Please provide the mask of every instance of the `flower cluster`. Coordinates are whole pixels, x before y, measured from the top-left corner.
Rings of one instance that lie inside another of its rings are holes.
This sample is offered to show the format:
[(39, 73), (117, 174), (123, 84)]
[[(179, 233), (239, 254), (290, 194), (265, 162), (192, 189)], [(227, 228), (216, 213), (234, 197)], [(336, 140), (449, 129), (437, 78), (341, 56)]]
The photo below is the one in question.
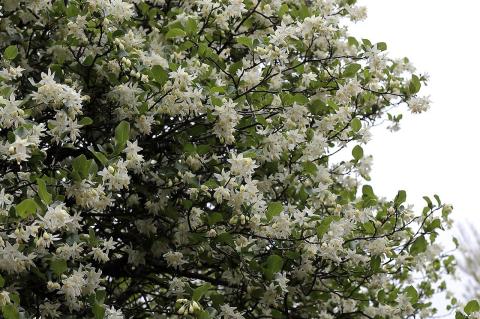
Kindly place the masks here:
[[(419, 113), (428, 110), (429, 99), (418, 95), (427, 77), (416, 73), (407, 59), (388, 59), (385, 44), (356, 39), (348, 35), (345, 22), (364, 20), (366, 11), (352, 0), (185, 0), (23, 0), (2, 2), (0, 25), (0, 304), (4, 318), (224, 318), (388, 318), (427, 317), (437, 310), (428, 302), (435, 292), (445, 289), (440, 275), (455, 270), (453, 257), (442, 253), (435, 241), (440, 230), (449, 226), (450, 206), (426, 197), (426, 208), (417, 214), (407, 204), (404, 190), (389, 200), (378, 195), (367, 183), (373, 159), (362, 150), (370, 138), (369, 127), (386, 118), (397, 128), (403, 110)], [(343, 162), (332, 155), (344, 152)], [(424, 275), (414, 282), (413, 272)]]

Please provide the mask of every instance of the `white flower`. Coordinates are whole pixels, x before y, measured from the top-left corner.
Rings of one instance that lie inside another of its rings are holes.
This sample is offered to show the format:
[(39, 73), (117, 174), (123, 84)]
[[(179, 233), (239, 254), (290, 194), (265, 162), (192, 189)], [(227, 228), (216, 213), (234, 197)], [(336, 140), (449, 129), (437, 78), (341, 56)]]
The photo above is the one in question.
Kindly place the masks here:
[(73, 222), (72, 216), (69, 215), (65, 208), (64, 204), (59, 204), (54, 207), (50, 206), (44, 216), (39, 216), (39, 218), (42, 222), (41, 224), (44, 228), (54, 232), (60, 229), (67, 227), (69, 223)]
[(362, 6), (353, 6), (353, 7), (347, 4), (346, 3), (345, 8), (350, 15), (350, 19), (355, 22), (365, 20), (367, 16), (367, 11), (366, 7)]
[(151, 133), (151, 127), (154, 122), (154, 117), (151, 115), (142, 115), (136, 119), (135, 126), (140, 132), (140, 133), (145, 134), (147, 135)]
[(87, 284), (86, 277), (86, 272), (82, 270), (74, 270), (71, 275), (62, 280), (62, 286), (58, 294), (64, 294), (66, 299), (72, 303), (76, 302), (78, 297), (82, 294), (82, 288)]
[(77, 120), (71, 118), (65, 111), (61, 110), (55, 114), (55, 119), (49, 121), (49, 125), (52, 127), (49, 132), (53, 137), (54, 140), (58, 143), (62, 142), (67, 142), (70, 140), (74, 143), (80, 135), (80, 129), (82, 126), (78, 124)]
[(46, 302), (40, 305), (40, 312), (42, 316), (42, 318), (59, 318), (61, 317), (61, 313), (59, 311), (61, 304), (59, 303)]
[(10, 274), (13, 273), (19, 273), (24, 271), (29, 268), (33, 264), (33, 260), (36, 256), (34, 254), (30, 254), (26, 256), (21, 252), (19, 250), (19, 244), (11, 245), (8, 241), (5, 242), (5, 246), (0, 248), (0, 269)]
[(156, 233), (157, 232), (157, 228), (152, 218), (148, 218), (150, 219), (141, 220), (137, 220), (135, 221), (135, 225), (138, 230), (141, 234), (146, 234), (144, 235), (150, 236)]
[(222, 203), (224, 199), (229, 200), (230, 198), (230, 192), (227, 188), (223, 187), (219, 187), (215, 189), (214, 197), (217, 202), (217, 203), (221, 204)]
[(238, 123), (240, 118), (235, 109), (235, 103), (230, 99), (223, 99), (223, 105), (214, 108), (213, 115), (217, 116), (217, 120), (214, 126), (214, 133), (219, 139), (227, 144), (232, 144), (235, 140), (233, 134), (235, 130), (234, 128)]
[(415, 97), (417, 98), (412, 98), (408, 101), (407, 102), (409, 108), (412, 113), (420, 113), (424, 112), (429, 109), (430, 104), (431, 102), (429, 98), (430, 97)]
[(81, 112), (82, 106), (82, 97), (79, 92), (76, 91), (68, 85), (57, 83), (54, 78), (54, 74), (51, 73), (51, 70), (48, 70), (48, 74), (41, 72), (41, 81), (36, 84), (32, 82), (37, 88), (37, 92), (32, 92), (32, 99), (42, 104), (51, 105), (55, 108), (66, 106), (68, 113), (73, 116)]
[(14, 80), (22, 76), (22, 73), (25, 69), (20, 66), (14, 67), (10, 66), (10, 67), (0, 70), (0, 77), (3, 78), (8, 81)]
[(288, 284), (289, 280), (287, 277), (287, 273), (285, 272), (281, 272), (283, 273), (277, 273), (275, 277), (275, 280), (276, 282), (283, 292), (288, 292)]
[(82, 245), (85, 243), (81, 242), (79, 243), (75, 242), (70, 245), (66, 244), (64, 244), (60, 246), (56, 249), (56, 253), (59, 257), (67, 260), (70, 259), (75, 260), (82, 256), (83, 249)]
[(179, 267), (184, 264), (188, 262), (186, 261), (185, 261), (182, 253), (180, 252), (176, 252), (170, 251), (166, 253), (163, 256), (167, 262), (167, 264), (171, 267)]
[(138, 146), (138, 141), (134, 141), (133, 143), (129, 141), (127, 141), (127, 145), (125, 149), (124, 148), (124, 153), (126, 153), (127, 165), (127, 167), (137, 167), (144, 160), (142, 155), (138, 154), (142, 149), (142, 148)]
[(249, 70), (245, 70), (241, 69), (237, 71), (237, 76), (239, 76), (244, 83), (244, 85), (247, 89), (253, 87), (259, 83), (261, 79), (262, 72), (261, 68), (257, 67), (256, 67)]
[(15, 95), (11, 94), (8, 100), (1, 96), (0, 97), (0, 126), (5, 127), (3, 128), (17, 127), (25, 122), (24, 117), (23, 119), (24, 111), (20, 107), (22, 100), (16, 100)]
[(221, 318), (226, 319), (244, 319), (244, 318), (240, 313), (236, 311), (236, 307), (233, 307), (227, 304), (223, 304), (225, 305), (220, 306), (220, 311), (221, 309), (220, 316)]
[(241, 154), (237, 155), (233, 153), (231, 153), (231, 158), (227, 161), (231, 164), (231, 168), (230, 170), (233, 175), (247, 178), (251, 176), (254, 172), (255, 168), (259, 167), (257, 166), (259, 165), (255, 165), (255, 161), (251, 158), (249, 157), (245, 157)]
[(304, 73), (302, 76), (302, 82), (307, 88), (309, 85), (312, 81), (316, 81), (317, 77), (315, 73), (311, 72), (307, 73)]
[(94, 260), (100, 262), (100, 263), (104, 263), (108, 261), (109, 259), (108, 254), (105, 253), (102, 248), (98, 247), (93, 247), (89, 255), (92, 255)]
[(104, 7), (106, 16), (112, 16), (112, 17), (115, 21), (122, 22), (129, 19), (133, 16), (134, 12), (134, 8), (133, 4), (120, 0), (109, 0)]
[(146, 253), (144, 251), (136, 250), (131, 247), (128, 247), (124, 249), (128, 254), (128, 263), (132, 264), (135, 266), (142, 265), (140, 264), (145, 264), (145, 257)]
[(13, 200), (13, 195), (7, 193), (6, 195), (5, 193), (5, 189), (1, 189), (0, 194), (0, 208), (4, 208), (8, 207), (12, 204)]
[(195, 78), (196, 77), (190, 74), (182, 67), (178, 67), (177, 70), (173, 71), (169, 73), (169, 77), (174, 81), (173, 83), (173, 87), (176, 88), (184, 88), (189, 85), (191, 84), (191, 83)]
[(115, 164), (115, 167), (112, 166), (106, 167), (100, 172), (97, 174), (103, 177), (103, 182), (111, 189), (114, 190), (128, 189), (130, 181), (130, 177), (127, 170), (127, 163), (121, 159)]
[(28, 147), (32, 145), (32, 143), (28, 141), (28, 138), (21, 138), (20, 136), (16, 135), (15, 137), (15, 141), (11, 144), (9, 146), (10, 159), (15, 160), (19, 163), (23, 161), (27, 161), (30, 157), (30, 153)]
[(351, 103), (350, 102), (351, 98), (362, 92), (362, 88), (359, 82), (355, 79), (348, 82), (344, 85), (339, 84), (339, 88), (336, 93), (336, 98), (339, 103), (343, 105), (347, 105)]
[(374, 255), (380, 255), (388, 251), (388, 246), (389, 242), (388, 239), (384, 238), (378, 238), (371, 241), (367, 244), (367, 248), (373, 256)]
[(0, 293), (0, 306), (2, 306), (2, 307), (11, 302), (10, 300), (9, 293), (5, 290)]
[(112, 307), (106, 308), (105, 315), (105, 319), (124, 319), (124, 317), (123, 313), (119, 310), (115, 309), (112, 305)]
[(185, 290), (185, 284), (182, 280), (181, 278), (174, 277), (169, 283), (169, 285), (168, 294), (171, 295), (181, 296), (184, 294)]
[(247, 11), (243, 2), (243, 0), (230, 0), (230, 1), (229, 5), (225, 8), (225, 12), (224, 13), (229, 17), (241, 17), (242, 14)]

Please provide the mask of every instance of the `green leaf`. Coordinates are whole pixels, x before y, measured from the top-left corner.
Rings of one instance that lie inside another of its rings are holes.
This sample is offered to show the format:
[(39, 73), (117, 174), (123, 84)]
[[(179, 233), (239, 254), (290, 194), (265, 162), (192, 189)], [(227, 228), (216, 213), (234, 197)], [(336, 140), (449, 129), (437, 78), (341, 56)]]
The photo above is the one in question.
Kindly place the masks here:
[(3, 287), (4, 287), (5, 283), (5, 278), (4, 280), (3, 276), (0, 275), (0, 288)]
[(152, 75), (154, 80), (159, 83), (162, 84), (163, 84), (168, 81), (168, 74), (160, 65), (156, 65), (152, 67), (151, 72)]
[(409, 86), (409, 90), (411, 94), (415, 94), (419, 92), (421, 88), (421, 84), (419, 79), (416, 75), (412, 75), (411, 82), (410, 80)]
[(288, 4), (284, 3), (285, 4), (282, 4), (279, 10), (278, 14), (281, 18), (285, 13), (287, 13), (289, 9)]
[(376, 229), (372, 221), (369, 221), (362, 224), (362, 225), (364, 229), (367, 233), (368, 234), (372, 235), (375, 234)]
[(215, 241), (225, 244), (229, 246), (235, 246), (233, 237), (230, 233), (226, 232), (224, 233), (222, 233), (217, 236), (216, 235)]
[(410, 300), (411, 304), (413, 304), (417, 303), (419, 296), (417, 291), (413, 286), (409, 286), (405, 288), (405, 292), (407, 296)]
[(183, 30), (179, 28), (172, 28), (167, 32), (166, 37), (167, 39), (179, 37), (183, 37), (186, 36), (186, 32)]
[(107, 158), (102, 152), (98, 152), (93, 149), (93, 147), (89, 147), (90, 152), (94, 155), (97, 160), (103, 165), (107, 164), (108, 163), (108, 159)]
[(461, 312), (457, 311), (455, 315), (455, 319), (464, 319), (466, 318)]
[(464, 308), (465, 313), (468, 315), (472, 314), (474, 312), (480, 311), (480, 305), (477, 300), (472, 300), (467, 303), (467, 304)]
[(358, 161), (362, 158), (364, 154), (363, 149), (361, 146), (357, 145), (352, 149), (352, 155), (356, 161)]
[(430, 207), (430, 209), (434, 207), (434, 206), (431, 200), (428, 196), (423, 196), (423, 198), (426, 202), (428, 206), (429, 209)]
[(249, 37), (243, 36), (236, 38), (237, 43), (241, 44), (249, 48), (252, 48), (253, 46), (253, 39)]
[(265, 265), (265, 273), (268, 279), (273, 278), (273, 275), (281, 270), (283, 266), (283, 258), (280, 256), (275, 254), (271, 254), (267, 259)]
[(315, 175), (317, 173), (318, 169), (316, 164), (308, 161), (309, 162), (303, 162), (302, 164), (304, 172), (309, 174), (311, 175)]
[(362, 194), (364, 197), (375, 198), (376, 198), (376, 194), (375, 196), (373, 189), (370, 185), (363, 185), (362, 188)]
[(19, 305), (20, 303), (20, 298), (19, 294), (14, 292), (10, 292), (9, 295), (10, 299), (15, 305)]
[(370, 259), (370, 264), (371, 268), (374, 272), (378, 272), (380, 270), (381, 264), (381, 257), (379, 256), (372, 256), (371, 261)]
[(17, 46), (13, 45), (9, 45), (4, 51), (4, 58), (9, 60), (13, 60), (18, 54), (18, 50)]
[(435, 193), (434, 197), (436, 201), (438, 206), (441, 206), (442, 205), (440, 197), (436, 194)]
[(356, 63), (352, 63), (345, 67), (343, 74), (344, 77), (351, 77), (355, 76), (360, 69), (361, 69), (361, 65)]
[(185, 29), (187, 33), (191, 34), (195, 34), (196, 33), (198, 29), (198, 25), (196, 20), (192, 18), (189, 18), (186, 23), (185, 25)]
[(371, 48), (372, 46), (372, 44), (370, 40), (368, 39), (362, 39), (362, 42), (366, 47)]
[(362, 128), (362, 124), (360, 120), (361, 119), (355, 118), (353, 119), (352, 119), (351, 123), (351, 127), (353, 131), (354, 132), (358, 132)]
[(7, 304), (2, 307), (2, 313), (5, 319), (19, 319), (20, 317), (19, 312), (16, 306), (15, 305), (10, 303), (11, 304)]
[(198, 315), (198, 319), (211, 319), (211, 317), (208, 311), (205, 310), (201, 311)]
[(105, 300), (106, 296), (106, 290), (104, 289), (102, 290), (97, 290), (95, 293), (95, 298), (98, 303), (103, 304)]
[(73, 5), (75, 4), (70, 4), (66, 9), (67, 16), (70, 18), (73, 17), (77, 16), (80, 12), (80, 11), (77, 6)]
[(208, 291), (209, 290), (213, 288), (214, 287), (210, 284), (208, 283), (194, 289), (192, 295), (192, 300), (197, 301), (201, 300), (201, 299)]
[(50, 205), (52, 202), (52, 195), (48, 192), (45, 181), (43, 179), (37, 178), (38, 193), (40, 198), (46, 205)]
[(414, 241), (410, 248), (410, 253), (413, 255), (417, 255), (417, 254), (425, 252), (427, 248), (428, 244), (424, 236), (420, 236)]
[(96, 319), (103, 319), (105, 316), (105, 310), (106, 312), (104, 305), (103, 305), (96, 303), (95, 303), (92, 308), (92, 313), (93, 311), (94, 317)]
[(333, 221), (337, 221), (339, 220), (339, 216), (327, 216), (317, 225), (316, 230), (317, 236), (320, 241), (324, 234), (328, 232), (330, 225)]
[(196, 150), (199, 155), (204, 155), (210, 152), (211, 150), (211, 146), (209, 145), (197, 145)]
[(384, 42), (380, 42), (376, 44), (378, 50), (382, 51), (386, 51), (387, 49), (387, 44)]
[(214, 225), (220, 222), (221, 221), (223, 221), (223, 216), (222, 214), (218, 212), (214, 212), (208, 216), (208, 221), (209, 225)]
[(440, 219), (437, 218), (431, 221), (431, 222), (426, 224), (424, 228), (426, 231), (431, 232), (438, 228), (442, 229), (442, 227)]
[(359, 43), (357, 39), (353, 37), (348, 37), (348, 42), (349, 46), (353, 46), (358, 47), (359, 45)]
[(269, 221), (275, 216), (278, 216), (283, 210), (283, 206), (281, 202), (270, 202), (268, 206), (266, 212), (266, 216)]
[(406, 192), (403, 190), (399, 190), (394, 200), (394, 206), (397, 207), (399, 206), (406, 201)]
[(78, 123), (83, 126), (87, 126), (93, 124), (93, 119), (92, 119), (89, 117), (83, 117)]
[(125, 121), (121, 121), (117, 126), (115, 129), (115, 138), (116, 148), (118, 153), (122, 151), (124, 149), (129, 138), (130, 130), (130, 126), (129, 122)]
[(16, 205), (15, 210), (16, 210), (16, 214), (20, 217), (25, 218), (35, 213), (38, 206), (37, 206), (36, 202), (32, 199), (26, 199)]
[(67, 262), (66, 260), (62, 259), (52, 259), (50, 262), (50, 267), (54, 274), (55, 274), (59, 277), (60, 276), (68, 269)]
[(73, 171), (79, 175), (80, 177), (84, 179), (88, 177), (92, 163), (95, 161), (91, 160), (88, 160), (84, 154), (82, 154), (73, 159), (72, 163)]

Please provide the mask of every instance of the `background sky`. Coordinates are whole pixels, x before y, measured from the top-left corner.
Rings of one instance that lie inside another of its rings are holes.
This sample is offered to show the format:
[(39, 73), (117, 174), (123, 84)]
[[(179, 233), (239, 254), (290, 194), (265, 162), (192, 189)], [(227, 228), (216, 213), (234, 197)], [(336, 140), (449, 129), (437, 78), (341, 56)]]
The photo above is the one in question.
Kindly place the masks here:
[[(392, 198), (399, 189), (406, 189), (408, 202), (414, 203), (419, 212), (424, 204), (421, 196), (438, 194), (443, 201), (454, 205), (453, 217), (457, 224), (473, 225), (480, 229), (480, 186), (480, 171), (477, 167), (480, 161), (480, 102), (478, 96), (480, 92), (480, 62), (475, 59), (480, 57), (480, 0), (359, 0), (357, 4), (367, 6), (368, 19), (350, 27), (350, 33), (358, 38), (367, 38), (374, 42), (388, 42), (388, 56), (398, 58), (407, 56), (417, 68), (417, 73), (429, 73), (430, 79), (428, 87), (422, 88), (421, 94), (430, 96), (433, 103), (429, 112), (418, 115), (404, 114), (400, 131), (392, 133), (384, 128), (374, 128), (373, 140), (364, 148), (367, 154), (373, 154), (374, 162), (371, 183), (377, 193)], [(458, 293), (462, 294), (462, 283), (454, 285)]]

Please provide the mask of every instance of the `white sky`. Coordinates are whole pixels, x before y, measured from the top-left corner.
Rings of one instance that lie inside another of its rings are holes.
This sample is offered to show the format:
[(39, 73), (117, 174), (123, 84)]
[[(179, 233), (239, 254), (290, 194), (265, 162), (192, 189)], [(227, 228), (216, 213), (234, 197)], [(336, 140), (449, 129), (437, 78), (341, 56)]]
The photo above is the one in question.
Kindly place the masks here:
[[(438, 193), (443, 202), (453, 203), (454, 209), (454, 219), (460, 223), (470, 223), (480, 228), (480, 188), (477, 184), (480, 180), (480, 170), (476, 167), (480, 162), (480, 100), (477, 95), (480, 91), (480, 63), (475, 60), (480, 54), (480, 17), (480, 0), (359, 0), (357, 4), (366, 6), (368, 10), (368, 19), (350, 27), (350, 33), (358, 38), (369, 38), (373, 43), (383, 41), (387, 43), (389, 56), (398, 58), (407, 56), (417, 68), (417, 72), (430, 74), (429, 86), (422, 88), (421, 94), (430, 95), (433, 102), (430, 111), (420, 115), (404, 115), (399, 132), (391, 133), (384, 128), (374, 129), (373, 139), (365, 148), (366, 154), (373, 154), (374, 162), (371, 183), (378, 194), (392, 198), (400, 188), (407, 190), (407, 198), (419, 211), (423, 206), (422, 196)], [(463, 293), (460, 285), (457, 293)]]

